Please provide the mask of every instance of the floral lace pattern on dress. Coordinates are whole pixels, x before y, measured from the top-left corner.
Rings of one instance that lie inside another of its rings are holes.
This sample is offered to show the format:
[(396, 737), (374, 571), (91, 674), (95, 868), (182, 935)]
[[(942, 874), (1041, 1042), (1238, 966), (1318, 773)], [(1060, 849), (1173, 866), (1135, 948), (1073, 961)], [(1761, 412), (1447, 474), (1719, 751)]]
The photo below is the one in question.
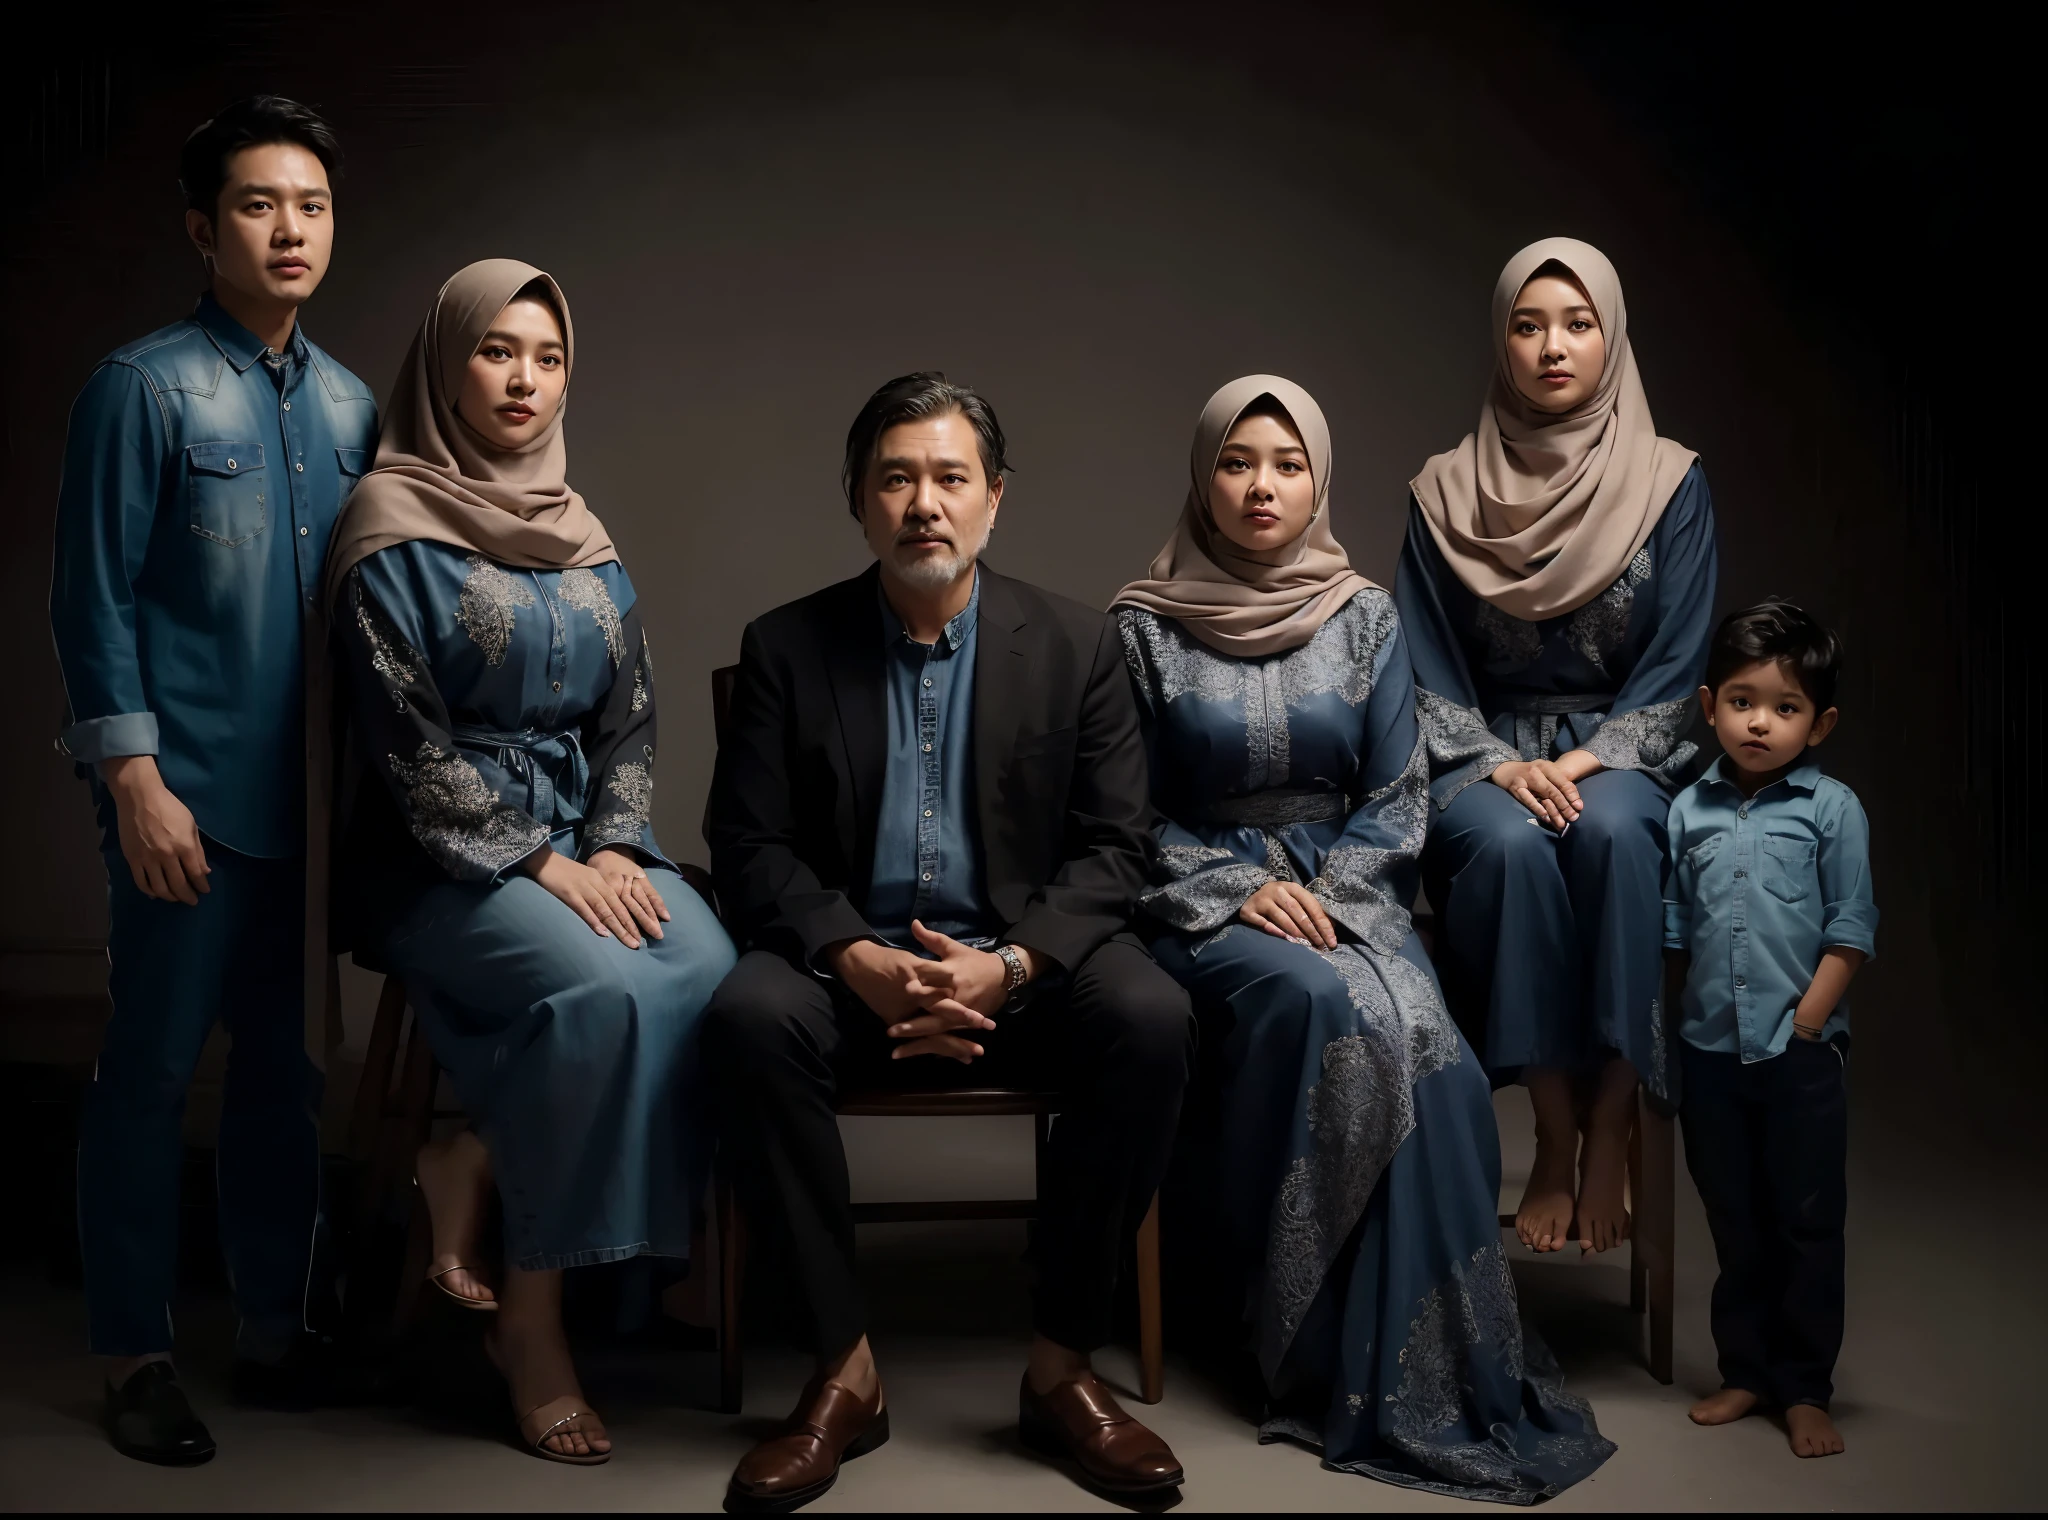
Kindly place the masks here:
[(471, 554), (465, 559), (469, 569), (458, 597), (456, 620), (492, 667), (503, 664), (509, 647), (517, 610), (536, 606), (536, 596), (528, 584), (480, 554)]
[(641, 845), (651, 816), (652, 776), (650, 766), (633, 761), (623, 761), (614, 765), (606, 780), (602, 799), (613, 806), (589, 825), (584, 836), (583, 847), (586, 854), (610, 845), (624, 844)]
[(547, 843), (549, 831), (529, 814), (502, 801), (475, 766), (459, 754), (449, 753), (424, 740), (410, 761), (395, 754), (387, 756), (387, 768), (403, 790), (411, 833), (436, 861), (456, 879), (474, 881), (491, 879)]
[(564, 605), (588, 613), (601, 631), (612, 666), (616, 671), (624, 657), (623, 623), (621, 615), (602, 579), (588, 568), (572, 568), (561, 573), (557, 594)]

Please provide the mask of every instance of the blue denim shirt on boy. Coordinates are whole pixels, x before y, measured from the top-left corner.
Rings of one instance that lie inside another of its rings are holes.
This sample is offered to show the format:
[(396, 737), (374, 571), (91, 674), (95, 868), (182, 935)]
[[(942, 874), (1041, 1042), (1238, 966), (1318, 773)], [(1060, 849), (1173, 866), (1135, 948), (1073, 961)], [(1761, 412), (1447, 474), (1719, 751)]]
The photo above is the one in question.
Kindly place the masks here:
[(187, 319), (112, 352), (89, 379), (71, 414), (59, 501), (51, 602), (52, 625), (71, 712), (58, 747), (86, 767), (110, 758), (153, 753), (168, 788), (190, 808), (203, 834), (247, 856), (288, 859), (304, 851), (304, 626), (317, 601), (329, 539), (341, 505), (372, 459), (377, 437), (376, 406), (368, 386), (295, 330), (280, 356), (229, 316), (208, 294)]
[[(1811, 983), (1825, 948), (1840, 946), (1873, 957), (1877, 917), (1869, 870), (1867, 820), (1855, 793), (1808, 761), (1746, 799), (1729, 775), (1725, 756), (1673, 800), (1668, 823), (1670, 862), (1664, 907), (1665, 947), (1692, 955), (1679, 1033), (1698, 1050), (1740, 1054), (1745, 1063), (1782, 1054), (1790, 1038), (1795, 1007)], [(1848, 1029), (1847, 997), (1835, 1007), (1822, 1031), (1824, 1040)]]

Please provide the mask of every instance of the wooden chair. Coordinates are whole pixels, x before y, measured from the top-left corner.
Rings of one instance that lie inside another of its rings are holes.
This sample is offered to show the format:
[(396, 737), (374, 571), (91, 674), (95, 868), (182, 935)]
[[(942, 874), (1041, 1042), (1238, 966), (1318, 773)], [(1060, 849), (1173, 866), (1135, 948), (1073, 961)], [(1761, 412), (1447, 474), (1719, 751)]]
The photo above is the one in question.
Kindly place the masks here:
[[(1636, 1314), (1648, 1313), (1648, 1368), (1656, 1382), (1669, 1385), (1673, 1380), (1673, 1326), (1675, 1299), (1675, 1152), (1673, 1119), (1657, 1111), (1639, 1085), (1636, 1122), (1631, 1134), (1628, 1162), (1628, 1201), (1632, 1214), (1630, 1273), (1630, 1308)], [(1432, 914), (1420, 913), (1414, 917), (1415, 930), (1434, 956), (1437, 924)], [(1499, 1225), (1508, 1229), (1516, 1223), (1514, 1214), (1500, 1214)]]
[(407, 1199), (405, 1245), (389, 1323), (391, 1334), (403, 1333), (415, 1316), (426, 1290), (425, 1273), (431, 1250), (431, 1236), (423, 1200), (419, 1198), (412, 1173), (412, 1159), (429, 1138), (436, 1118), (459, 1117), (459, 1112), (433, 1107), (440, 1074), (421, 1021), (410, 1007), (402, 978), (387, 974), (382, 987), (351, 1119), (350, 1150), (364, 1165), (356, 1207), (356, 1236), (349, 1272), (351, 1312), (373, 1280), (381, 1212), (397, 1186), (403, 1185)]
[[(842, 1093), (836, 1108), (841, 1115), (935, 1118), (1001, 1115), (1033, 1116), (1036, 1159), (1041, 1164), (1059, 1102), (1058, 1094), (1023, 1089), (992, 1087), (918, 1092), (861, 1090)], [(743, 1357), (740, 1314), (746, 1247), (746, 1227), (727, 1180), (722, 1174), (717, 1189), (721, 1271), (721, 1409), (738, 1413), (742, 1402)], [(1156, 1194), (1136, 1236), (1136, 1286), (1139, 1306), (1141, 1397), (1145, 1403), (1157, 1403), (1163, 1394), (1163, 1345), (1158, 1221), (1159, 1203)], [(1036, 1198), (855, 1204), (853, 1211), (856, 1223), (910, 1222), (1031, 1218), (1037, 1213)], [(726, 735), (737, 665), (712, 671), (715, 733), (721, 745)]]

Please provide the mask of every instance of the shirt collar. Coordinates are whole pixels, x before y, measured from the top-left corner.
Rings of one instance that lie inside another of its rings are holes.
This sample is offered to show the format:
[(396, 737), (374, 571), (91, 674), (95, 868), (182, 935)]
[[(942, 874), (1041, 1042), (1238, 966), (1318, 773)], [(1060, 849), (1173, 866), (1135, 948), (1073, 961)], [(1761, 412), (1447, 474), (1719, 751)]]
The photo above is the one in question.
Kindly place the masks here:
[[(269, 352), (268, 347), (226, 312), (209, 290), (200, 296), (192, 316), (239, 372), (244, 373)], [(300, 324), (295, 321), (284, 353), (290, 360), (303, 364), (307, 358), (307, 347)]]
[[(976, 566), (974, 583), (967, 605), (943, 626), (942, 639), (948, 653), (956, 652), (975, 629), (978, 620), (979, 586), (979, 572)], [(912, 643), (900, 619), (889, 604), (877, 580), (877, 594), (882, 616), (884, 648), (892, 647), (899, 638)]]
[[(1757, 797), (1779, 785), (1810, 794), (1816, 790), (1817, 784), (1823, 773), (1817, 761), (1806, 760), (1790, 769), (1786, 774), (1768, 786), (1758, 790)], [(1716, 759), (1702, 776), (1703, 781), (1735, 787), (1726, 754)]]

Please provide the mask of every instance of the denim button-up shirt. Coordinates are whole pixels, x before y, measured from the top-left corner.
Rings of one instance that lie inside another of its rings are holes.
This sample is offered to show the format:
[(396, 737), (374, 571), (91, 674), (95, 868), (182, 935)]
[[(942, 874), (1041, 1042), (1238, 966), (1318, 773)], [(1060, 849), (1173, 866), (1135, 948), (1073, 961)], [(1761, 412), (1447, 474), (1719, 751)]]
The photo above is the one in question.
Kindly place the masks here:
[(956, 939), (985, 945), (991, 936), (973, 788), (972, 726), (979, 573), (968, 605), (946, 625), (941, 637), (929, 647), (912, 640), (885, 599), (880, 599), (888, 722), (887, 762), (877, 822), (873, 873), (865, 914), (877, 934), (889, 943), (924, 953), (909, 929), (912, 918)]
[(71, 414), (59, 499), (50, 614), (70, 712), (58, 746), (82, 766), (127, 755), (154, 754), (167, 786), (190, 807), (204, 834), (237, 851), (269, 859), (295, 856), (304, 849), (304, 623), (315, 608), (328, 541), (343, 501), (371, 461), (377, 438), (376, 407), (369, 387), (295, 330), (283, 354), (274, 354), (207, 295), (191, 317), (113, 352), (90, 377)]
[[(1790, 1037), (1794, 1012), (1828, 947), (1854, 949), (1871, 958), (1878, 915), (1872, 894), (1866, 817), (1853, 791), (1806, 762), (1747, 799), (1727, 775), (1725, 757), (1673, 800), (1668, 823), (1670, 866), (1664, 906), (1666, 948), (1691, 952), (1680, 1036), (1697, 1049), (1739, 1054), (1748, 1063), (1782, 1054)], [(1824, 1025), (1824, 1039), (1847, 1030), (1850, 1010), (1845, 996)]]

